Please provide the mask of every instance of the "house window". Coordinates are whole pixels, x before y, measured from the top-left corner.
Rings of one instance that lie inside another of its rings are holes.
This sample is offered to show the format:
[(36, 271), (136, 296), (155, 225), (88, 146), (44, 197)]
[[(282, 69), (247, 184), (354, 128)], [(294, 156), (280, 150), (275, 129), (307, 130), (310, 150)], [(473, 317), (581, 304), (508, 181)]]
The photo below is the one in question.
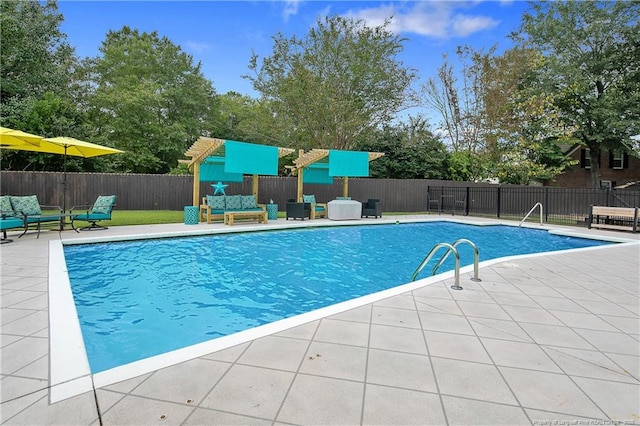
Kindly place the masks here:
[(590, 153), (590, 149), (583, 149), (582, 154), (582, 166), (583, 168), (590, 169), (591, 167), (590, 161), (591, 161)]
[(608, 180), (601, 180), (600, 183), (602, 188), (604, 188), (611, 189), (613, 185), (612, 186), (612, 181)]
[(624, 151), (620, 150), (614, 150), (612, 156), (612, 168), (615, 169), (623, 169), (624, 167)]

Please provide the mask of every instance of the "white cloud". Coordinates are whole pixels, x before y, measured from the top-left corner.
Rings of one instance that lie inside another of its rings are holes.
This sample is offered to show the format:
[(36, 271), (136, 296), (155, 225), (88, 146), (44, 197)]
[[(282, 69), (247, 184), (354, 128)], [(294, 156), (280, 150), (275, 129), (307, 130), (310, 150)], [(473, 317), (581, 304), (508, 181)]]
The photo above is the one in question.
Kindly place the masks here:
[[(388, 29), (396, 33), (404, 33), (415, 34), (443, 39), (468, 36), (477, 32), (496, 27), (500, 22), (488, 16), (472, 15), (468, 13), (472, 4), (465, 2), (405, 2), (388, 4), (377, 7), (350, 11), (347, 15), (357, 19), (361, 19), (371, 26), (378, 26), (384, 23), (385, 19), (391, 19)], [(467, 14), (457, 13), (458, 9), (465, 9)]]
[(298, 12), (298, 7), (302, 0), (285, 0), (284, 3), (283, 18), (286, 22), (288, 20), (290, 16), (295, 16)]
[(185, 44), (187, 50), (191, 51), (198, 54), (203, 53), (211, 49), (212, 47), (211, 45), (204, 43), (200, 43), (191, 41), (187, 41)]

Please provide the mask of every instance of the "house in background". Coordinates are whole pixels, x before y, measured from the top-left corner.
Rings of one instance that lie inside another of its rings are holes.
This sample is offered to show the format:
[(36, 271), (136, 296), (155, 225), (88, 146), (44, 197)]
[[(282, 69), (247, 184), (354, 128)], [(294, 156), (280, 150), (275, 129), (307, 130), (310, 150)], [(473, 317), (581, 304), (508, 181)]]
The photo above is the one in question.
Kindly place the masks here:
[[(610, 188), (640, 181), (640, 159), (623, 150), (616, 150), (612, 151), (602, 150), (600, 161), (601, 169), (601, 186)], [(590, 150), (578, 145), (574, 145), (565, 151), (567, 156), (574, 160), (578, 160), (578, 164), (572, 167), (560, 175), (556, 176), (556, 181), (551, 183), (551, 186), (581, 188), (591, 188)]]

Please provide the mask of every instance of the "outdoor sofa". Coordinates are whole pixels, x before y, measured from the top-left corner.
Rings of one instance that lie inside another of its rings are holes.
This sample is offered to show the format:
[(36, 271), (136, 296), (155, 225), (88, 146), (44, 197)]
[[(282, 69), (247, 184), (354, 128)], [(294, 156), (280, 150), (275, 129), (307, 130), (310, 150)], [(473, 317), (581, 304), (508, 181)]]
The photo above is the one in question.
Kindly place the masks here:
[(246, 213), (250, 212), (254, 212), (259, 221), (267, 221), (262, 219), (266, 218), (266, 205), (257, 203), (255, 195), (206, 195), (202, 200), (200, 207), (200, 220), (210, 223), (214, 220), (225, 220), (225, 213), (234, 212)]
[(4, 219), (13, 218), (17, 218), (23, 220), (24, 232), (18, 237), (22, 237), (28, 230), (30, 225), (35, 225), (38, 238), (42, 223), (57, 223), (62, 230), (62, 221), (64, 218), (64, 211), (60, 206), (42, 205), (39, 202), (36, 195), (20, 196), (6, 196), (0, 196), (0, 209)]

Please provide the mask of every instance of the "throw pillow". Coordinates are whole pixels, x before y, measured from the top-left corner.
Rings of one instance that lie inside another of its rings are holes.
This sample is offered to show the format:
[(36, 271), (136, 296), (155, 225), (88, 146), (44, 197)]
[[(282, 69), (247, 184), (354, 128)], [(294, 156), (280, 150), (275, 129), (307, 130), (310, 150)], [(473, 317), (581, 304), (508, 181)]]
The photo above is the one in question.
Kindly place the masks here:
[(223, 195), (215, 196), (207, 195), (207, 203), (211, 208), (213, 210), (224, 210), (226, 205), (225, 202), (225, 196)]
[(38, 200), (36, 195), (32, 195), (30, 196), (11, 196), (10, 199), (13, 210), (21, 214), (30, 215), (38, 215), (42, 214)]
[(250, 209), (257, 208), (256, 200), (254, 195), (249, 195), (245, 196), (241, 196), (241, 201), (242, 209)]
[(99, 196), (93, 206), (91, 210), (91, 214), (108, 214), (110, 213), (115, 202), (116, 197), (114, 194), (109, 196)]
[(226, 196), (226, 210), (241, 210), (242, 208), (242, 200), (240, 195), (232, 195), (230, 196)]
[(315, 195), (303, 195), (303, 202), (305, 203), (309, 203), (313, 205), (317, 204), (316, 203)]
[(14, 212), (11, 204), (10, 197), (5, 195), (6, 196), (0, 196), (0, 213), (4, 216), (13, 216)]

